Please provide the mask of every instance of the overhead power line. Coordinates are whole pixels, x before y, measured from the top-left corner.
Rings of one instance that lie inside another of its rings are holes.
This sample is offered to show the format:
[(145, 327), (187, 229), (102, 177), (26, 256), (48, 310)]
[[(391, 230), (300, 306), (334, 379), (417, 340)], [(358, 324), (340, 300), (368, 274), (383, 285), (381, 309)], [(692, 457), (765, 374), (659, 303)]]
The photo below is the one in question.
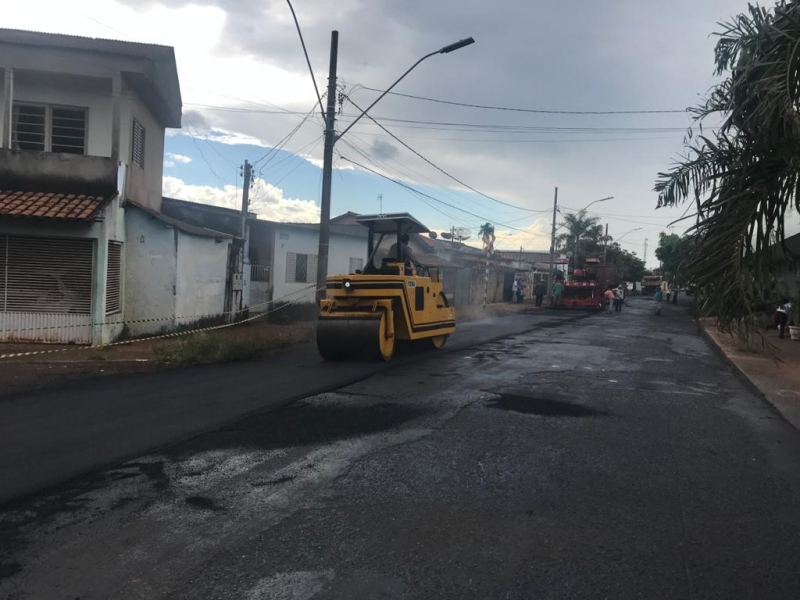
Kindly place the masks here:
[[(458, 106), (490, 110), (542, 114), (592, 115), (619, 115), (642, 114), (683, 114), (687, 113), (687, 109), (673, 110), (620, 110), (608, 111), (594, 110), (586, 111), (552, 110), (496, 106), (457, 102), (414, 95), (395, 92), (388, 92), (388, 94), (412, 99), (448, 105)], [(362, 89), (383, 94), (386, 91), (362, 85), (358, 85), (352, 90)]]
[[(371, 173), (394, 183), (399, 186), (404, 188), (414, 193), (425, 197), (433, 201), (487, 222), (494, 222), (493, 218), (477, 214), (457, 206), (444, 201), (431, 195), (416, 189), (404, 183), (359, 163), (339, 153), (340, 158), (357, 166)], [(518, 228), (502, 223), (494, 223), (504, 228), (519, 231), (531, 235), (536, 235), (526, 230)]]
[(322, 118), (325, 119), (325, 111), (323, 106), (321, 97), (315, 78), (313, 70), (300, 27), (296, 14), (292, 5), (291, 0), (287, 0), (287, 4), (288, 4), (293, 17), (300, 40), (314, 87), (318, 100)]
[[(519, 210), (535, 213), (541, 213), (547, 211), (541, 210), (530, 209), (512, 204), (498, 199), (486, 194), (464, 182), (437, 165), (417, 151), (380, 123), (366, 112), (366, 116), (374, 123), (404, 147), (431, 166), (452, 180), (473, 192), (496, 203)], [(363, 110), (351, 100), (348, 95), (348, 100), (359, 110)]]

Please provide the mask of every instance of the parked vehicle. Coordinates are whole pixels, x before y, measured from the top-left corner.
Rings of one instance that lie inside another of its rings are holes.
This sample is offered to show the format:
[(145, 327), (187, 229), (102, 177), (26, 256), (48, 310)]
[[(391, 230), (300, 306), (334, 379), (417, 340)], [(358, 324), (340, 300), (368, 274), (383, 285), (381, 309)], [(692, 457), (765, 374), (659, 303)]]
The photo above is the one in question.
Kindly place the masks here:
[(652, 276), (644, 276), (642, 279), (641, 286), (642, 290), (641, 292), (643, 296), (648, 296), (654, 294), (656, 290), (662, 288), (663, 283), (661, 276), (650, 275)]

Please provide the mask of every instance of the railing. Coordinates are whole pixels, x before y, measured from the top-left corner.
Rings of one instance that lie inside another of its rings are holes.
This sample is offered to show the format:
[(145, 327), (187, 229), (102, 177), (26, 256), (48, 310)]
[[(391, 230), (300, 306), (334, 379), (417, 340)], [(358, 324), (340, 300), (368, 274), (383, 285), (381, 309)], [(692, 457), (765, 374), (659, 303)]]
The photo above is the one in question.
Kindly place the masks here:
[(250, 278), (251, 282), (269, 282), (270, 267), (265, 265), (251, 264), (251, 269)]

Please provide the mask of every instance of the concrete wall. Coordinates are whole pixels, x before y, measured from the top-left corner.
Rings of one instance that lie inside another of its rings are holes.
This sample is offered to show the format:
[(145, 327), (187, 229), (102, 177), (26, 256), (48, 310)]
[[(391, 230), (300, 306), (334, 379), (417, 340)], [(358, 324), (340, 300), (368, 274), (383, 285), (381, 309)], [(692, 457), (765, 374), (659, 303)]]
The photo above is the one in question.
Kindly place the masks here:
[[(150, 111), (127, 85), (123, 84), (123, 96), (126, 100), (120, 106), (120, 160), (128, 165), (126, 191), (126, 197), (159, 212), (161, 207), (165, 128), (161, 126)], [(131, 162), (133, 119), (137, 120), (145, 129), (145, 164), (144, 169)]]
[(117, 166), (111, 158), (21, 150), (0, 149), (0, 180), (4, 189), (12, 189), (16, 185), (34, 182), (40, 189), (57, 190), (64, 192), (86, 193), (87, 188), (97, 194), (104, 193), (109, 195), (116, 192)]
[[(228, 239), (218, 243), (214, 238), (195, 236), (178, 231), (176, 286), (177, 284), (176, 309), (176, 316), (198, 315), (211, 316), (218, 315), (224, 312), (226, 273), (229, 247), (232, 242)], [(177, 325), (185, 325), (198, 320), (197, 318), (177, 319)]]
[[(126, 209), (125, 223), (126, 239), (124, 248), (125, 266), (124, 313), (126, 321), (175, 315), (176, 299), (177, 246), (178, 240), (176, 230), (148, 214), (133, 207)], [(171, 329), (175, 321), (171, 318), (159, 322), (130, 324), (129, 328), (134, 335), (141, 335), (159, 332), (163, 328)]]
[[(314, 283), (316, 278), (316, 274), (310, 274), (310, 281), (306, 283), (286, 283), (287, 253), (292, 252), (317, 256), (319, 240), (318, 231), (288, 226), (275, 225), (273, 261), (271, 275), (273, 286), (273, 299), (277, 301), (288, 294), (298, 291)], [(329, 261), (328, 270), (329, 275), (345, 274), (349, 273), (349, 258), (362, 258), (366, 263), (366, 240), (356, 237), (337, 235), (332, 233), (330, 239)], [(313, 294), (308, 294), (299, 301), (311, 303), (315, 301)]]

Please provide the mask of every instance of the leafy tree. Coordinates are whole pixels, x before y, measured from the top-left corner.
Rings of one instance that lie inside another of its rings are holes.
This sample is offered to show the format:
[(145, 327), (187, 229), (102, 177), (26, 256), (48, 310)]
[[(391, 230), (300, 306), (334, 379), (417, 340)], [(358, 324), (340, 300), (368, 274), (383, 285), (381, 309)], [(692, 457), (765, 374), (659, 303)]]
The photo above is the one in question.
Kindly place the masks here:
[(686, 268), (691, 261), (693, 253), (694, 242), (693, 238), (674, 234), (667, 234), (662, 231), (659, 235), (659, 245), (654, 252), (656, 256), (662, 264), (666, 279), (669, 283), (677, 285), (683, 285), (687, 283)]
[[(559, 225), (568, 231), (557, 236), (566, 251), (573, 253), (576, 267), (582, 267), (587, 254), (598, 254), (601, 248), (604, 237), (603, 228), (598, 217), (589, 217), (584, 210), (563, 215), (563, 222)], [(576, 240), (578, 244), (576, 253)]]
[(479, 235), (483, 241), (484, 251), (490, 254), (493, 250), (495, 239), (495, 228), (491, 223), (487, 222), (480, 226)]
[[(726, 331), (735, 330), (745, 340), (756, 327), (755, 307), (762, 303), (769, 292), (771, 243), (784, 241), (784, 214), (793, 205), (800, 211), (800, 54), (800, 2), (781, 0), (771, 10), (751, 5), (746, 12), (721, 25), (715, 52), (716, 73), (726, 77), (710, 91), (708, 99), (693, 111), (700, 128), (700, 136), (694, 137), (691, 128), (685, 141), (686, 153), (669, 172), (659, 174), (655, 189), (659, 193), (658, 206), (673, 206), (691, 199), (697, 204), (697, 221), (694, 227), (697, 243), (687, 273), (696, 285), (699, 314), (716, 316), (721, 328)], [(718, 131), (707, 135), (702, 128), (702, 120), (708, 116), (719, 122), (720, 116), (725, 117)]]
[(644, 261), (637, 256), (635, 252), (624, 250), (617, 243), (613, 243), (608, 246), (607, 253), (607, 263), (616, 265), (621, 275), (626, 281), (640, 282), (645, 272), (645, 266)]

